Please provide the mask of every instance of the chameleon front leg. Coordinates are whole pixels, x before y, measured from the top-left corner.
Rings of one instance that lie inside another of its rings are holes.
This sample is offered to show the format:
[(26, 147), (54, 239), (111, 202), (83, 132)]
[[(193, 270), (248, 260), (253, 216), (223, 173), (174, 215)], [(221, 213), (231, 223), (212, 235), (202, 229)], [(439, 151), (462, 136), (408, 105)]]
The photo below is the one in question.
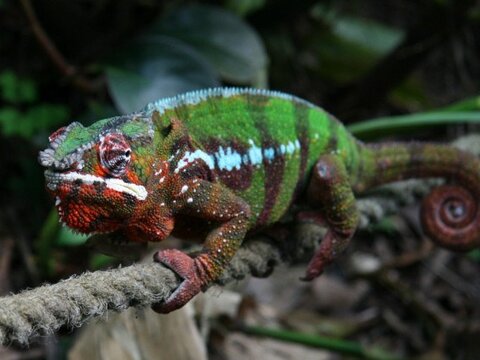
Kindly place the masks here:
[(313, 170), (307, 192), (308, 198), (315, 206), (320, 208), (322, 219), (327, 227), (327, 232), (322, 241), (319, 248), (314, 255), (308, 266), (304, 280), (311, 280), (320, 275), (326, 266), (332, 262), (348, 245), (358, 225), (359, 217), (354, 195), (349, 181), (349, 177), (343, 161), (337, 156), (333, 155), (325, 155), (320, 157)]
[(250, 209), (247, 203), (228, 189), (219, 184), (211, 183), (203, 180), (195, 179), (184, 185), (178, 190), (173, 201), (178, 209), (178, 213), (199, 217), (219, 223), (219, 225), (208, 234), (202, 249), (194, 258), (176, 249), (170, 249), (157, 252), (154, 256), (154, 260), (163, 264), (171, 269), (184, 279), (180, 286), (175, 290), (165, 302), (152, 305), (152, 309), (160, 313), (168, 313), (183, 306), (194, 296), (202, 290), (206, 289), (211, 282), (219, 277), (238, 249), (250, 225)]

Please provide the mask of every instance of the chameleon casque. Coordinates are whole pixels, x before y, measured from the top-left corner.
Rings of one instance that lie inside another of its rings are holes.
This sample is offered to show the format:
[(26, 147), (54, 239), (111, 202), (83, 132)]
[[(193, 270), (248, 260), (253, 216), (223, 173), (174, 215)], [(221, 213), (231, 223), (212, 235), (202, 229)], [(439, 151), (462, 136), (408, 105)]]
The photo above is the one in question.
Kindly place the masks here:
[(450, 183), (436, 188), (424, 199), (421, 214), (423, 226), (427, 235), (444, 247), (464, 251), (480, 245), (480, 212), (477, 208), (480, 197), (480, 162), (475, 156), (447, 146), (427, 143), (399, 143), (363, 144), (348, 133), (342, 124), (322, 109), (300, 98), (274, 91), (232, 88), (217, 88), (196, 91), (150, 103), (142, 110), (132, 114), (101, 120), (86, 128), (75, 122), (54, 132), (49, 138), (50, 146), (39, 154), (40, 163), (47, 168), (45, 172), (47, 189), (54, 196), (61, 222), (82, 233), (115, 233), (137, 242), (160, 241), (186, 224), (197, 232), (205, 231), (206, 236), (202, 251), (193, 257), (175, 249), (161, 250), (153, 258), (175, 271), (184, 280), (166, 302), (154, 305), (154, 311), (165, 313), (181, 307), (220, 275), (239, 247), (247, 233), (267, 227), (279, 221), (289, 210), (294, 201), (304, 201), (320, 215), (328, 230), (307, 269), (305, 279), (314, 279), (347, 246), (357, 227), (358, 217), (354, 194), (378, 185), (408, 178), (445, 177)]

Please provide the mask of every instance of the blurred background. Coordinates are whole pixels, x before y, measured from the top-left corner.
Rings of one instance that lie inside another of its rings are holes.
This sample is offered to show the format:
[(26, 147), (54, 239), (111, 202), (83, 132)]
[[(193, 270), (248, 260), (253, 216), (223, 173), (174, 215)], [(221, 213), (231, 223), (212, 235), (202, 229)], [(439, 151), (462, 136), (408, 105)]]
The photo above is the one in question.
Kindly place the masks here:
[[(0, 0), (0, 179), (0, 294), (7, 294), (90, 270), (116, 266), (121, 261), (93, 252), (82, 245), (86, 239), (59, 226), (53, 204), (44, 191), (43, 171), (37, 162), (38, 151), (46, 146), (49, 133), (75, 120), (87, 125), (101, 118), (136, 111), (150, 101), (189, 90), (222, 85), (268, 88), (288, 92), (320, 105), (346, 123), (359, 138), (366, 140), (399, 139), (426, 139), (445, 142), (478, 130), (480, 118), (480, 2), (471, 0), (381, 0), (325, 1), (249, 0), (197, 1), (111, 0)], [(263, 344), (264, 338), (254, 334), (230, 340), (237, 333), (226, 325), (233, 319), (261, 325), (265, 318), (279, 330), (345, 340), (345, 346), (381, 348), (382, 357), (375, 357), (375, 351), (354, 355), (367, 358), (476, 359), (479, 353), (480, 308), (479, 252), (456, 255), (430, 246), (419, 229), (415, 206), (359, 233), (346, 258), (360, 250), (381, 260), (389, 259), (389, 277), (353, 276), (339, 266), (332, 267), (327, 274), (311, 284), (297, 282), (305, 266), (280, 270), (269, 280), (250, 280), (242, 285), (242, 314), (231, 315), (229, 320), (214, 318), (204, 339), (212, 358), (344, 358), (345, 352), (319, 350), (285, 340), (275, 340), (282, 345)], [(65, 328), (52, 339), (40, 339), (26, 350), (13, 346), (0, 352), (3, 359), (65, 359), (77, 340), (78, 331)], [(291, 282), (290, 292), (282, 291), (286, 276)], [(245, 350), (238, 355), (234, 350), (241, 346)], [(377, 119), (373, 127), (365, 120)]]

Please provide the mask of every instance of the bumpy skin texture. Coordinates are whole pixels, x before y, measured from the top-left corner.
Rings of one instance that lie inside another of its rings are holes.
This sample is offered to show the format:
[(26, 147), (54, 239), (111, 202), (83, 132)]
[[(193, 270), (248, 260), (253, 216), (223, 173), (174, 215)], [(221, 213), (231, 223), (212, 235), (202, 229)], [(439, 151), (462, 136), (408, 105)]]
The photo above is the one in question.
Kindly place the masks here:
[(160, 241), (174, 231), (185, 236), (206, 234), (203, 250), (193, 257), (176, 250), (159, 251), (154, 258), (174, 270), (185, 280), (165, 303), (153, 305), (156, 312), (167, 313), (182, 306), (219, 276), (235, 253), (247, 233), (265, 228), (279, 221), (292, 208), (293, 201), (306, 203), (319, 214), (328, 231), (307, 269), (305, 279), (309, 280), (321, 274), (326, 266), (347, 246), (357, 227), (358, 217), (354, 194), (378, 185), (407, 178), (430, 177), (444, 177), (455, 183), (433, 191), (423, 202), (422, 219), (426, 233), (441, 245), (456, 250), (467, 250), (480, 245), (480, 214), (477, 201), (480, 197), (480, 163), (474, 156), (443, 145), (411, 143), (392, 143), (377, 145), (365, 145), (354, 139), (338, 121), (321, 109), (301, 99), (283, 93), (249, 89), (219, 88), (189, 93), (151, 103), (138, 113), (102, 120), (86, 128), (76, 122), (50, 135), (50, 147), (39, 154), (40, 163), (47, 168), (45, 172), (47, 188), (54, 197), (61, 221), (81, 233), (105, 233), (117, 238), (125, 237), (136, 242)]

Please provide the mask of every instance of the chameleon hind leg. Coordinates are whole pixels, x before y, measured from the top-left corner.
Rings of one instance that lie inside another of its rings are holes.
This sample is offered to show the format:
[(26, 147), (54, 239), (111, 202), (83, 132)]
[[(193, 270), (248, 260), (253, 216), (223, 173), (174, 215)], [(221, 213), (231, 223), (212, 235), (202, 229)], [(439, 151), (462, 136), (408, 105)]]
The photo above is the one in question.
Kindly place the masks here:
[(307, 193), (308, 198), (314, 206), (319, 208), (324, 222), (327, 227), (327, 232), (318, 248), (307, 267), (306, 274), (303, 280), (311, 280), (323, 273), (325, 267), (333, 261), (348, 245), (357, 227), (359, 216), (354, 195), (349, 181), (349, 177), (343, 161), (337, 156), (333, 155), (325, 155), (321, 156), (314, 167), (308, 188)]

